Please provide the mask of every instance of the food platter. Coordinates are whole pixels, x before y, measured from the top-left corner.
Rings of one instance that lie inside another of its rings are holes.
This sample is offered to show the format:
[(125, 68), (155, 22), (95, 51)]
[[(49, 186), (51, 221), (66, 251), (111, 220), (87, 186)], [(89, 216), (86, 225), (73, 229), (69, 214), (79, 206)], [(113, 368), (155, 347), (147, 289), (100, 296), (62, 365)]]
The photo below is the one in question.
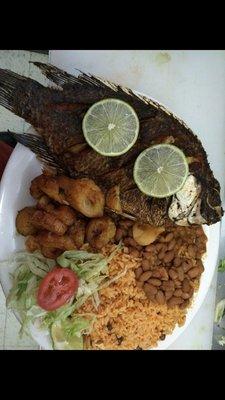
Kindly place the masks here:
[[(29, 193), (29, 186), (32, 179), (36, 176), (41, 173), (41, 166), (36, 157), (31, 151), (21, 145), (17, 145), (8, 163), (1, 182), (0, 193), (0, 241), (1, 245), (0, 252), (0, 260), (4, 260), (13, 252), (24, 248), (24, 238), (17, 234), (15, 226), (15, 218), (18, 211), (26, 205), (33, 205), (34, 201)], [(176, 327), (172, 334), (167, 336), (165, 340), (158, 345), (157, 349), (167, 349), (187, 327), (199, 309), (205, 298), (211, 282), (216, 267), (219, 243), (220, 229), (220, 222), (209, 227), (205, 225), (204, 229), (208, 238), (207, 247), (207, 251), (204, 260), (205, 271), (202, 275), (199, 291), (195, 295), (192, 306), (188, 311), (185, 324), (180, 328)], [(33, 327), (32, 330), (32, 336), (43, 349), (51, 349), (51, 342), (47, 333), (40, 331)], [(0, 278), (4, 293), (7, 296), (11, 287), (10, 273), (12, 272), (9, 268), (5, 269), (3, 266), (0, 270)]]

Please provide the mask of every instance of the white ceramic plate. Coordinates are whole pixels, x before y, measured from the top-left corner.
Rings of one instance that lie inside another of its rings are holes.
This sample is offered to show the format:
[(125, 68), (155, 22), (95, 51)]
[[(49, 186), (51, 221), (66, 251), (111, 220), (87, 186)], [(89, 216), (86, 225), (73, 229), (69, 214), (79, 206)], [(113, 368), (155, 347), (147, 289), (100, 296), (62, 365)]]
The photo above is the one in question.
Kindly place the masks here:
[[(7, 258), (9, 254), (16, 250), (24, 249), (24, 239), (16, 233), (15, 226), (15, 219), (18, 210), (28, 205), (34, 204), (34, 201), (29, 192), (30, 181), (41, 172), (41, 167), (34, 154), (23, 146), (17, 145), (8, 163), (1, 182), (0, 191), (0, 260)], [(208, 238), (207, 247), (207, 252), (204, 261), (205, 272), (202, 275), (200, 288), (193, 301), (193, 306), (189, 309), (185, 323), (181, 328), (177, 327), (172, 334), (167, 336), (165, 340), (159, 343), (157, 349), (167, 349), (187, 327), (199, 309), (205, 298), (211, 282), (216, 266), (219, 246), (220, 228), (220, 222), (210, 227), (207, 226), (203, 227)], [(44, 348), (51, 348), (51, 343), (48, 336), (34, 329), (33, 334), (36, 341)], [(7, 295), (11, 286), (9, 274), (9, 270), (0, 269), (0, 278), (4, 292)], [(137, 94), (146, 96), (158, 107), (163, 108), (166, 112), (171, 113), (163, 104), (143, 93), (137, 92)], [(180, 120), (181, 124), (185, 122)]]
[[(41, 166), (36, 157), (30, 150), (19, 144), (18, 144), (12, 154), (8, 163), (1, 182), (0, 193), (0, 260), (4, 260), (13, 252), (24, 248), (24, 238), (17, 234), (15, 227), (15, 220), (18, 210), (26, 206), (34, 205), (34, 199), (30, 196), (29, 191), (30, 183), (33, 178), (41, 173)], [(194, 299), (193, 305), (188, 312), (185, 325), (180, 328), (176, 327), (172, 334), (167, 336), (165, 341), (159, 343), (157, 349), (165, 349), (174, 342), (177, 338), (187, 327), (197, 312), (204, 300), (211, 282), (216, 265), (218, 252), (220, 229), (220, 224), (218, 223), (210, 227), (205, 226), (205, 231), (208, 237), (207, 248), (207, 253), (204, 262), (205, 271), (202, 276), (201, 281), (200, 288)], [(51, 349), (51, 342), (48, 335), (39, 331), (35, 327), (32, 331), (32, 335), (39, 345), (46, 349)], [(11, 269), (4, 269), (3, 266), (0, 270), (0, 278), (4, 293), (7, 296), (11, 287), (10, 273)]]

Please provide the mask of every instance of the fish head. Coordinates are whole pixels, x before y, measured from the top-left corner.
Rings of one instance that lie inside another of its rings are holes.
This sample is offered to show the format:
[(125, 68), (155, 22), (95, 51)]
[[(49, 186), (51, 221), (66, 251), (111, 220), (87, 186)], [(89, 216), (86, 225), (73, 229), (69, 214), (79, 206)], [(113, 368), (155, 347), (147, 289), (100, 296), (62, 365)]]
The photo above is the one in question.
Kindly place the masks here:
[[(185, 226), (195, 224), (201, 225), (206, 223), (209, 224), (215, 223), (220, 220), (223, 213), (221, 205), (220, 194), (218, 188), (212, 186), (208, 183), (204, 182), (192, 174), (189, 174), (183, 186), (172, 198), (172, 200), (168, 210), (168, 216), (175, 224)], [(218, 183), (215, 179), (215, 183), (218, 187)]]
[(206, 219), (208, 224), (213, 224), (221, 220), (222, 217), (224, 213), (223, 209), (221, 205), (220, 188), (218, 183), (215, 179), (215, 185), (207, 185), (203, 186), (202, 193), (201, 211), (201, 215)]

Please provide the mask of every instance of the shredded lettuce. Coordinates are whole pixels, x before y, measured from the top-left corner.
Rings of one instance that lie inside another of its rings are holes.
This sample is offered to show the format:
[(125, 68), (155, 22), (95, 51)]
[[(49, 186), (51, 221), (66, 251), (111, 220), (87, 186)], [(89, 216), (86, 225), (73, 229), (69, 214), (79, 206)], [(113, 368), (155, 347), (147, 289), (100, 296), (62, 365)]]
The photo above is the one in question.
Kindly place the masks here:
[[(54, 325), (59, 323), (65, 335), (66, 342), (72, 337), (82, 338), (82, 335), (90, 333), (94, 322), (94, 317), (86, 314), (82, 315), (76, 313), (76, 311), (91, 295), (93, 303), (97, 309), (100, 302), (98, 291), (112, 282), (118, 279), (127, 272), (126, 270), (116, 276), (112, 279), (109, 279), (108, 268), (108, 264), (111, 260), (117, 251), (122, 248), (120, 243), (108, 257), (104, 257), (101, 253), (90, 253), (86, 251), (66, 251), (57, 258), (57, 263), (62, 267), (66, 267), (71, 269), (79, 276), (79, 287), (75, 296), (66, 304), (54, 311), (47, 311), (38, 306), (37, 301), (37, 293), (40, 282), (45, 276), (55, 265), (55, 260), (46, 259), (40, 252), (29, 253), (25, 251), (17, 253), (10, 257), (7, 262), (13, 267), (14, 271), (12, 275), (13, 284), (7, 299), (7, 306), (18, 312), (21, 318), (21, 333), (25, 332), (29, 334), (29, 330), (30, 324), (34, 324), (37, 328), (51, 330)], [(77, 341), (77, 345), (81, 346), (81, 340)]]
[(79, 350), (83, 349), (83, 335), (90, 333), (91, 326), (93, 323), (94, 317), (90, 318), (90, 314), (85, 314), (81, 315), (75, 314), (72, 318), (68, 318), (63, 321), (55, 321), (52, 325), (51, 330), (51, 334), (53, 342), (54, 349), (73, 350)]
[(68, 339), (74, 336), (82, 337), (82, 334), (87, 334), (89, 331), (91, 320), (88, 319), (78, 315), (74, 315), (74, 317), (70, 319), (65, 320), (62, 322), (62, 326), (64, 330), (66, 339)]
[(225, 336), (222, 336), (222, 335), (218, 337), (218, 342), (220, 346), (225, 346)]
[(108, 263), (106, 258), (102, 254), (89, 253), (85, 251), (67, 251), (57, 258), (57, 262), (61, 267), (65, 267), (70, 268), (77, 273), (78, 277), (83, 279), (89, 283), (93, 278), (97, 276), (102, 272), (107, 274), (107, 265)]
[(215, 315), (215, 323), (219, 324), (222, 320), (222, 319), (225, 314), (225, 299), (221, 300), (216, 306)]
[(100, 301), (98, 294), (98, 291), (102, 288), (108, 286), (112, 282), (118, 278), (110, 279), (108, 277), (108, 265), (116, 253), (122, 248), (122, 244), (120, 242), (116, 247), (114, 251), (107, 257), (105, 257), (99, 253), (90, 253), (86, 251), (67, 251), (65, 252), (57, 258), (57, 262), (61, 267), (65, 267), (70, 268), (76, 273), (80, 279), (78, 291), (76, 297), (75, 309), (77, 309), (91, 296), (94, 305), (96, 309), (98, 308)]
[(220, 261), (218, 269), (219, 272), (225, 272), (225, 259), (221, 260)]

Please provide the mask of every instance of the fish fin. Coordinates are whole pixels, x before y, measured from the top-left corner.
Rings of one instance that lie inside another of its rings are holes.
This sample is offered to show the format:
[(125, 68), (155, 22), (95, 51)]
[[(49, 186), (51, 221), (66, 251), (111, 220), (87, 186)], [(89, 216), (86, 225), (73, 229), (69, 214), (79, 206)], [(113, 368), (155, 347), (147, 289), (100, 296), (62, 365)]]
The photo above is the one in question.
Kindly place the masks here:
[(39, 136), (34, 134), (28, 133), (23, 133), (21, 134), (9, 131), (8, 132), (4, 134), (14, 139), (19, 143), (30, 149), (44, 165), (57, 170), (57, 172), (65, 174), (66, 172), (64, 167), (49, 149), (42, 138)]
[(104, 210), (105, 210), (106, 213), (113, 217), (114, 216), (121, 217), (132, 220), (132, 221), (136, 221), (137, 219), (136, 217), (130, 214), (126, 213), (122, 211), (121, 212), (117, 211), (105, 206)]
[(61, 87), (66, 84), (76, 84), (77, 82), (77, 78), (70, 74), (52, 65), (39, 62), (30, 62), (33, 64), (38, 67), (41, 71), (46, 77), (57, 85)]
[(109, 81), (91, 74), (84, 73), (84, 72), (76, 68), (74, 69), (80, 73), (77, 77), (76, 77), (52, 65), (39, 62), (31, 62), (40, 69), (45, 76), (56, 84), (60, 86), (67, 84), (73, 84), (97, 86), (102, 88), (106, 88), (111, 90), (115, 92), (122, 91), (129, 95), (137, 97), (140, 100), (146, 102), (144, 96), (138, 96), (134, 94), (132, 90), (119, 85), (117, 85)]
[(106, 90), (111, 92), (112, 96), (118, 95), (120, 97), (125, 97), (127, 101), (131, 101), (139, 105), (146, 106), (150, 106), (148, 105), (154, 106), (157, 110), (160, 106), (152, 100), (142, 95), (133, 92), (132, 89), (126, 87), (112, 82), (103, 78), (90, 74), (85, 73), (79, 70), (80, 69), (75, 69), (81, 74), (77, 77), (74, 77), (77, 83), (87, 85), (93, 86), (97, 86), (99, 88), (106, 89)]
[(12, 71), (5, 69), (0, 69), (0, 105), (4, 107), (19, 116), (25, 119), (25, 116), (23, 112), (24, 102), (28, 98), (35, 94), (37, 90), (45, 87), (38, 82), (27, 77), (18, 74)]
[(105, 90), (108, 96), (116, 97), (115, 95), (125, 100), (125, 101), (129, 101), (138, 107), (138, 108), (143, 107), (148, 111), (148, 115), (154, 114), (154, 110), (149, 110), (149, 105), (154, 106), (155, 110), (159, 108), (159, 104), (148, 98), (142, 95), (135, 93), (130, 89), (126, 87), (116, 84), (110, 81), (88, 73), (85, 73), (77, 68), (73, 68), (80, 73), (77, 77), (70, 74), (56, 67), (49, 64), (45, 64), (40, 62), (33, 62), (33, 64), (40, 68), (43, 74), (50, 80), (59, 86), (63, 88), (64, 86), (69, 84), (73, 86), (74, 89), (88, 88), (90, 89), (94, 87)]
[(18, 85), (19, 84), (29, 78), (21, 76), (18, 74), (14, 72), (4, 69), (0, 69), (0, 105), (4, 107), (13, 112), (14, 112), (13, 101), (13, 97), (15, 93), (15, 89)]

